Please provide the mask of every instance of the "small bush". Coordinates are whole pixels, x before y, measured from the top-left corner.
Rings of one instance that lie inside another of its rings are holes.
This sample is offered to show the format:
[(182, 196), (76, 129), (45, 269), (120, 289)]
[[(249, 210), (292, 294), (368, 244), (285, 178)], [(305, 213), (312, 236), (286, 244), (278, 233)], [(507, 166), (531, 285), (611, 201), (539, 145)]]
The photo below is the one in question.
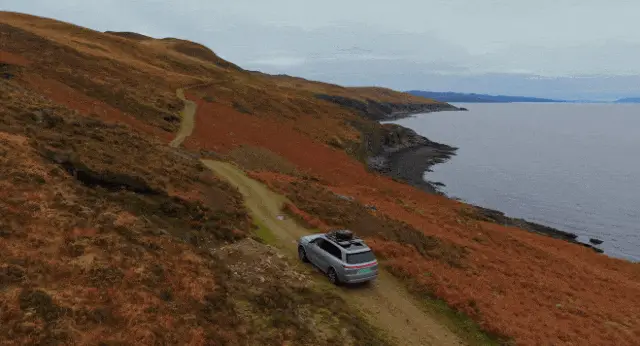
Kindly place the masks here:
[(320, 220), (312, 216), (301, 210), (294, 205), (289, 203), (286, 203), (283, 208), (284, 212), (292, 217), (305, 228), (314, 229), (327, 230), (329, 227)]

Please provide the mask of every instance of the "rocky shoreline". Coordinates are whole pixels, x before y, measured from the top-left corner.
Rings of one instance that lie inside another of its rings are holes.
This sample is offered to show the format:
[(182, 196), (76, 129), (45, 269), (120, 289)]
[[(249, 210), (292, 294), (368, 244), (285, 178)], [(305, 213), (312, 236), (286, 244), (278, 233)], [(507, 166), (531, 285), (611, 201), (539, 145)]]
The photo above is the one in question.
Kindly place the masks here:
[[(368, 149), (367, 164), (369, 168), (383, 174), (421, 189), (429, 193), (446, 195), (440, 191), (444, 184), (437, 182), (431, 182), (424, 179), (424, 172), (431, 172), (431, 167), (437, 164), (445, 162), (455, 156), (457, 148), (431, 141), (425, 137), (419, 135), (413, 130), (394, 124), (383, 124), (383, 132), (379, 145)], [(475, 210), (473, 217), (479, 220), (497, 223), (506, 226), (513, 226), (531, 232), (551, 237), (590, 248), (602, 254), (602, 250), (590, 244), (579, 242), (576, 234), (564, 231), (522, 219), (508, 217), (502, 212), (495, 210), (472, 205)], [(407, 115), (398, 118), (407, 117)]]
[(429, 171), (431, 166), (445, 162), (455, 155), (456, 148), (431, 141), (425, 137), (418, 135), (414, 130), (393, 124), (384, 124), (381, 143), (378, 148), (371, 150), (367, 160), (368, 167), (373, 170), (422, 189), (430, 193), (440, 193), (438, 189), (438, 183), (425, 181), (423, 177), (425, 172)]
[[(364, 159), (369, 169), (419, 188), (429, 193), (447, 196), (440, 189), (445, 185), (438, 182), (425, 181), (424, 176), (425, 172), (430, 172), (432, 166), (446, 161), (455, 156), (457, 148), (432, 141), (410, 129), (399, 125), (386, 123), (379, 128), (374, 129), (370, 128), (360, 128), (363, 137), (360, 157)], [(447, 103), (418, 103), (402, 104), (378, 102), (371, 100), (364, 101), (340, 96), (321, 94), (315, 94), (316, 98), (358, 111), (365, 118), (378, 122), (398, 120), (417, 114), (444, 111), (467, 111), (467, 108), (459, 108)], [(521, 219), (508, 217), (500, 211), (472, 205), (475, 212), (472, 216), (476, 219), (519, 228), (531, 232), (548, 236), (590, 248), (597, 252), (604, 252), (590, 244), (579, 242), (575, 234)], [(362, 124), (352, 124), (358, 128)]]
[(340, 96), (321, 94), (314, 95), (318, 99), (329, 102), (358, 111), (363, 116), (371, 120), (378, 121), (387, 121), (398, 120), (413, 115), (433, 112), (446, 111), (463, 111), (467, 109), (456, 107), (447, 103), (399, 103), (379, 102), (369, 99), (365, 101)]

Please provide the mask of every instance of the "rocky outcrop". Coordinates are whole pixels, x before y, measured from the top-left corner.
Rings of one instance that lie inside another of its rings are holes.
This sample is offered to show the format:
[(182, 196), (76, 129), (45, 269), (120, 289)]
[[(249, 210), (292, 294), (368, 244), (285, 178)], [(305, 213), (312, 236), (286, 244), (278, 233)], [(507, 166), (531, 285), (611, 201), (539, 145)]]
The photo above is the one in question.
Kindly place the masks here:
[(160, 194), (160, 192), (152, 187), (141, 177), (118, 172), (102, 171), (97, 170), (90, 167), (86, 164), (76, 155), (72, 153), (54, 150), (47, 148), (41, 148), (40, 152), (43, 157), (61, 166), (69, 174), (74, 177), (83, 184), (90, 187), (101, 187), (106, 189), (115, 191), (120, 190), (128, 190), (136, 193), (149, 195), (156, 194)]
[(558, 230), (550, 227), (537, 224), (521, 219), (508, 218), (504, 213), (496, 210), (475, 206), (474, 207), (479, 218), (484, 221), (488, 221), (509, 226), (515, 226), (559, 239), (570, 241), (574, 241), (578, 238), (576, 234)]
[[(437, 186), (433, 183), (424, 181), (423, 176), (431, 165), (444, 162), (454, 155), (457, 148), (434, 142), (418, 134), (413, 130), (394, 124), (382, 124), (359, 121), (354, 121), (350, 124), (358, 129), (362, 135), (360, 147), (356, 152), (356, 156), (365, 163), (369, 169), (421, 188), (431, 193), (437, 193)], [(316, 98), (333, 103), (345, 108), (357, 111), (363, 118), (377, 122), (399, 119), (413, 114), (460, 109), (445, 103), (398, 103), (380, 102), (369, 99), (365, 102), (357, 99), (341, 96), (322, 94), (315, 94)]]
[(5, 63), (0, 63), (0, 74), (1, 78), (9, 80), (13, 78), (15, 75), (13, 66)]
[(432, 165), (446, 161), (455, 154), (456, 148), (429, 140), (410, 129), (394, 124), (384, 124), (377, 133), (365, 135), (365, 139), (367, 155), (366, 163), (369, 168), (380, 173), (421, 188), (429, 193), (437, 193), (437, 187), (434, 183), (423, 180), (424, 172), (429, 170)]
[(576, 244), (589, 248), (601, 254), (604, 251), (591, 245), (580, 242), (577, 240), (578, 236), (576, 234), (559, 230), (555, 228), (539, 224), (522, 219), (508, 217), (502, 212), (495, 210), (477, 206), (473, 206), (475, 210), (475, 215), (479, 220), (492, 222), (506, 226), (516, 227), (527, 231), (544, 235)]
[(315, 97), (322, 100), (337, 104), (343, 107), (355, 110), (368, 119), (376, 121), (395, 120), (415, 114), (426, 113), (440, 111), (453, 111), (460, 110), (456, 107), (446, 103), (398, 103), (380, 102), (369, 99), (365, 101), (339, 96), (323, 94), (316, 94)]

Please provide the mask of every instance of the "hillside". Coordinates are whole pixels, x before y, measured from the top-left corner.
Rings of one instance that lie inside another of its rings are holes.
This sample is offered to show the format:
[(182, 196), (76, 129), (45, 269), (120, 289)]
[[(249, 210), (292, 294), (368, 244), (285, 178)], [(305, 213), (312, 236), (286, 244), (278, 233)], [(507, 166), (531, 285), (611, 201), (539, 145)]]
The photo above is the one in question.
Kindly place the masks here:
[[(281, 345), (394, 344), (384, 333), (399, 333), (388, 325), (409, 319), (407, 311), (422, 311), (417, 307), (378, 302), (378, 314), (353, 308), (348, 295), (368, 299), (394, 279), (413, 295), (402, 302), (419, 301), (434, 317), (467, 344), (635, 345), (640, 336), (640, 267), (570, 243), (487, 222), (469, 206), (420, 190), (366, 168), (367, 159), (415, 141), (396, 127), (378, 124), (376, 120), (413, 112), (456, 109), (445, 103), (380, 88), (347, 88), (285, 76), (272, 76), (245, 70), (220, 58), (202, 45), (176, 39), (155, 39), (132, 33), (103, 33), (48, 19), (0, 11), (0, 195), (0, 338), (18, 344), (103, 342), (107, 344)], [(287, 213), (307, 229), (348, 227), (365, 237), (380, 257), (382, 265), (396, 278), (384, 277), (370, 289), (326, 288), (316, 272), (289, 260), (287, 242), (278, 242), (257, 216), (254, 205), (219, 172), (211, 170), (206, 160), (236, 165), (254, 185), (259, 180), (275, 194), (287, 199)], [(195, 125), (178, 149), (168, 146), (180, 128), (184, 104), (175, 90), (186, 87), (186, 96), (195, 106)], [(406, 329), (417, 340), (437, 329), (425, 327), (424, 334)], [(382, 319), (387, 313), (401, 315), (391, 321)]]
[(542, 98), (519, 96), (491, 95), (485, 94), (467, 93), (445, 92), (438, 92), (415, 90), (407, 91), (407, 93), (417, 96), (434, 99), (441, 102), (484, 103), (502, 103), (525, 102), (567, 102), (562, 100), (557, 100)]

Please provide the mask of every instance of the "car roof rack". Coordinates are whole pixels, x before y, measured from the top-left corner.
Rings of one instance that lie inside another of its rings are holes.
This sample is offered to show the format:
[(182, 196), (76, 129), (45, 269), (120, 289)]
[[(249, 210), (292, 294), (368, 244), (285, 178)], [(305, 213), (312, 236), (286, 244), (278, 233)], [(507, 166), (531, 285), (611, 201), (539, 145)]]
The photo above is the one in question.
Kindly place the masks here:
[(326, 234), (327, 238), (335, 242), (339, 245), (344, 248), (348, 248), (353, 245), (358, 246), (364, 246), (364, 241), (356, 236), (349, 230), (333, 230)]

